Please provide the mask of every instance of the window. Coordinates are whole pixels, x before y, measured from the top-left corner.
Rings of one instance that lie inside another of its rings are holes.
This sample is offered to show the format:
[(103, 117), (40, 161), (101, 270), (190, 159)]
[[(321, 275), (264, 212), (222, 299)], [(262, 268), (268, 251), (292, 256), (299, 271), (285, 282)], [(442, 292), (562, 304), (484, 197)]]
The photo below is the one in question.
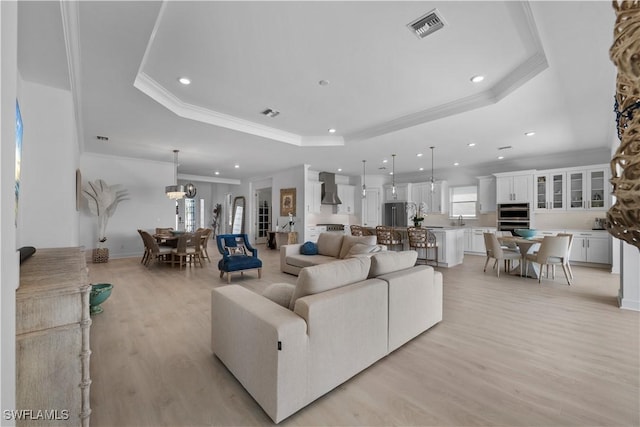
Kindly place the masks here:
[(450, 192), (450, 198), (451, 202), (450, 211), (452, 218), (458, 218), (461, 214), (463, 218), (476, 218), (477, 190), (477, 186), (461, 186), (459, 187), (451, 187)]
[(187, 232), (191, 232), (195, 231), (195, 200), (187, 198), (185, 200), (185, 229)]

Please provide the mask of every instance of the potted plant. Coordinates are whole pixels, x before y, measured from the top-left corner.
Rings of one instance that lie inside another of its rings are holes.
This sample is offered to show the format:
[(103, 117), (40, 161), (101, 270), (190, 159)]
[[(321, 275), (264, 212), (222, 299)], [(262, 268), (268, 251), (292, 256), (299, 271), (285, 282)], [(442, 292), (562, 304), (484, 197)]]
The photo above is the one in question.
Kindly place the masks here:
[(422, 211), (426, 209), (426, 206), (424, 202), (418, 203), (410, 202), (407, 207), (410, 212), (414, 212), (413, 218), (411, 218), (413, 222), (415, 227), (420, 227), (424, 219)]
[(109, 249), (103, 246), (107, 239), (106, 234), (106, 229), (109, 218), (113, 215), (119, 202), (127, 199), (127, 191), (120, 189), (121, 185), (117, 185), (109, 186), (103, 179), (99, 179), (93, 182), (90, 181), (82, 186), (82, 194), (88, 203), (89, 211), (98, 218), (98, 247), (93, 250), (93, 262), (107, 262), (109, 257)]

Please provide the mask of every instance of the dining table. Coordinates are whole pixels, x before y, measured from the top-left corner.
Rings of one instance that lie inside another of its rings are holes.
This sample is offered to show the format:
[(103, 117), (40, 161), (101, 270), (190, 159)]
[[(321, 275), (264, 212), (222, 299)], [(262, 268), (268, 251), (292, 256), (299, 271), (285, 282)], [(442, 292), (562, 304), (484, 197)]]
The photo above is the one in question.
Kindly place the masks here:
[[(499, 236), (498, 239), (499, 243), (504, 246), (510, 247), (515, 245), (521, 253), (521, 263), (525, 263), (521, 266), (525, 267), (527, 262), (526, 259), (526, 255), (534, 253), (538, 249), (543, 238), (525, 238), (517, 236)], [(535, 263), (531, 263), (531, 267), (528, 272), (527, 277), (538, 279), (540, 275), (540, 265)], [(520, 269), (519, 266), (511, 269), (510, 274), (520, 274)], [(524, 275), (525, 270), (523, 267), (522, 271), (522, 275)]]

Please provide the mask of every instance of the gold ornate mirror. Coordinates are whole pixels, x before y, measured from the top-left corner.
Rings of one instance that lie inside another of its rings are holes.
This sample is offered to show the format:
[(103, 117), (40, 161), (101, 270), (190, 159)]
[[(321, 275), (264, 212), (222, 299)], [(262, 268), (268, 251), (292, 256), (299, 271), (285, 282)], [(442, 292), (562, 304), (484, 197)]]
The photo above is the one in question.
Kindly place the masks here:
[(241, 234), (245, 232), (244, 227), (245, 218), (246, 204), (245, 197), (239, 196), (234, 198), (233, 205), (232, 234)]

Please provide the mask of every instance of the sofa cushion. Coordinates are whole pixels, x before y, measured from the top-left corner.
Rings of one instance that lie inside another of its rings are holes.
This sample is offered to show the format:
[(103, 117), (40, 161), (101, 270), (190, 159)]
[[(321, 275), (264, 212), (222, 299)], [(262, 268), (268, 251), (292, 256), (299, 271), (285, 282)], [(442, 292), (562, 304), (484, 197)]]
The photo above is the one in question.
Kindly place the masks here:
[(368, 255), (370, 256), (376, 253), (380, 252), (385, 248), (381, 245), (375, 245), (377, 244), (372, 245), (361, 243), (357, 243), (352, 245), (344, 258), (349, 258), (354, 256), (363, 255)]
[(344, 235), (339, 233), (324, 232), (326, 233), (320, 233), (317, 244), (318, 248), (318, 254), (332, 257), (337, 258), (339, 257), (343, 239)]
[(366, 279), (370, 269), (371, 262), (368, 257), (361, 257), (329, 262), (324, 264), (303, 268), (300, 272), (288, 307), (293, 310), (297, 299), (309, 295), (315, 294), (354, 283), (361, 281)]
[(329, 262), (335, 261), (335, 258), (322, 255), (309, 255), (295, 254), (286, 257), (286, 263), (292, 266), (301, 268), (313, 266), (323, 264)]
[(349, 251), (353, 245), (360, 243), (368, 245), (375, 245), (377, 242), (377, 236), (353, 236), (345, 235), (343, 238), (339, 256), (340, 260), (346, 258)]
[(293, 293), (295, 288), (295, 285), (287, 283), (275, 283), (270, 285), (263, 291), (262, 295), (266, 298), (286, 308), (289, 308), (289, 304)]
[(310, 241), (306, 241), (300, 248), (300, 253), (304, 255), (317, 255), (318, 253), (318, 249), (317, 245), (313, 242)]
[(413, 250), (403, 251), (398, 252), (392, 251), (385, 251), (374, 254), (371, 258), (371, 268), (368, 277), (370, 278), (400, 270), (406, 269), (414, 266), (417, 259), (417, 252)]

